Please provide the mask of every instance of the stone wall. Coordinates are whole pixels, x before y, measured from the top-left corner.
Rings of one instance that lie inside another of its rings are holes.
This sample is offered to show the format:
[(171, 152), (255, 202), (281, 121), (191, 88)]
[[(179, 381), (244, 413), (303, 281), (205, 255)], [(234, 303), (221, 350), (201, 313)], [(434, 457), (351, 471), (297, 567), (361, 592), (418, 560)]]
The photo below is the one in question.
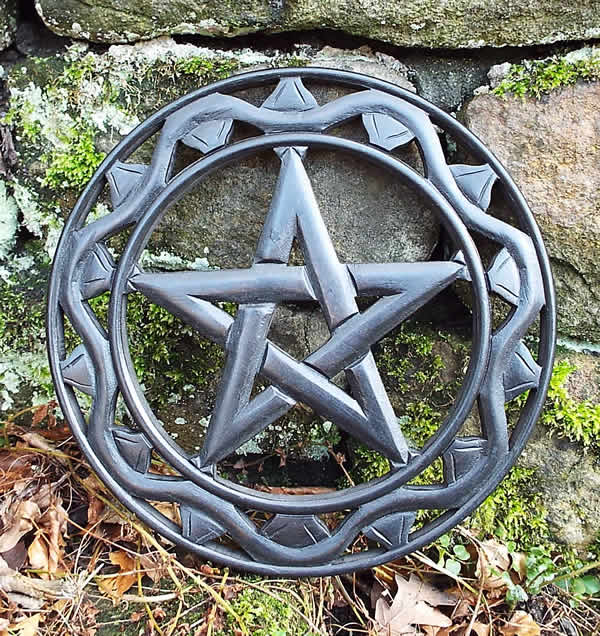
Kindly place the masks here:
[[(415, 92), (457, 116), (483, 140), (502, 161), (524, 193), (539, 224), (551, 258), (557, 289), (560, 345), (560, 356), (576, 369), (552, 394), (546, 414), (521, 460), (523, 468), (536, 470), (539, 489), (551, 504), (547, 516), (554, 537), (580, 549), (595, 542), (600, 521), (598, 452), (600, 448), (599, 373), (593, 352), (600, 346), (600, 183), (597, 167), (600, 149), (600, 51), (589, 40), (600, 35), (600, 16), (592, 0), (517, 2), (462, 0), (427, 2), (308, 0), (221, 2), (133, 2), (126, 13), (116, 0), (93, 2), (42, 0), (21, 6), (0, 0), (0, 38), (4, 115), (0, 132), (0, 407), (6, 415), (53, 397), (45, 354), (43, 308), (48, 268), (65, 218), (102, 157), (135, 126), (162, 105), (199, 86), (241, 71), (262, 67), (313, 65), (348, 69), (380, 77)], [(431, 212), (418, 197), (365, 166), (349, 160), (333, 165), (325, 155), (316, 157), (311, 167), (317, 193), (337, 249), (347, 259), (425, 260), (441, 249), (439, 229)], [(211, 180), (170, 214), (150, 243), (145, 264), (156, 269), (217, 267), (249, 260), (276, 177), (275, 163), (261, 156)], [(209, 414), (224, 355), (170, 318), (142, 305), (133, 308), (139, 329), (131, 328), (136, 365), (161, 415), (181, 444), (193, 449)], [(396, 407), (401, 410), (407, 393), (415, 405), (431, 396), (431, 376), (444, 386), (443, 400), (451, 397), (465, 351), (451, 328), (431, 351), (444, 359), (444, 374), (427, 365), (429, 377), (420, 377), (411, 366), (397, 364), (411, 339), (388, 339), (381, 345), (379, 357)], [(250, 453), (281, 454), (310, 462), (325, 457), (337, 438), (331, 427), (301, 410), (245, 450)], [(274, 340), (301, 358), (328, 336), (322, 320), (309, 309), (295, 313), (280, 311), (272, 333)], [(454, 294), (454, 314), (424, 317), (438, 327), (468, 322), (468, 303)], [(401, 158), (418, 167), (418, 152), (407, 150)], [(365, 132), (351, 125), (343, 133), (359, 140)], [(456, 157), (452, 138), (442, 138), (449, 157)], [(102, 215), (111, 203), (107, 195), (94, 213)], [(193, 365), (193, 385), (182, 375)], [(315, 89), (318, 99), (332, 98), (322, 89)], [(145, 325), (158, 319), (156, 331)], [(568, 418), (577, 411), (577, 424)]]

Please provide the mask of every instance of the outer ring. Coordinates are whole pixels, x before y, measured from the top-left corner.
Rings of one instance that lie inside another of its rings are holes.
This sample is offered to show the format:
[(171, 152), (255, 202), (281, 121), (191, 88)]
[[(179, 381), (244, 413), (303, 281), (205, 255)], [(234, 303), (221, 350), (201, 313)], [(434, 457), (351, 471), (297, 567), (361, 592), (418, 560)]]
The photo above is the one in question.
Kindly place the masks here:
[[(130, 154), (159, 129), (166, 117), (179, 108), (214, 91), (227, 93), (268, 84), (279, 78), (301, 75), (308, 80), (333, 82), (346, 87), (382, 90), (401, 98), (427, 112), (432, 122), (454, 135), (476, 160), (488, 163), (500, 178), (522, 228), (533, 239), (543, 279), (546, 304), (540, 315), (539, 360), (543, 361), (538, 389), (531, 392), (520, 418), (511, 435), (509, 454), (495, 468), (486, 488), (459, 509), (446, 514), (435, 526), (429, 526), (426, 532), (419, 532), (408, 545), (387, 552), (374, 550), (364, 557), (345, 557), (325, 565), (313, 567), (276, 567), (257, 563), (234, 554), (220, 556), (220, 561), (230, 566), (261, 574), (276, 574), (286, 576), (330, 576), (362, 568), (373, 567), (422, 547), (460, 522), (486, 498), (508, 471), (525, 444), (542, 409), (551, 375), (556, 333), (555, 298), (549, 261), (536, 223), (521, 193), (499, 161), (475, 135), (443, 111), (420, 97), (390, 83), (360, 74), (321, 68), (292, 69), (288, 68), (241, 74), (188, 94), (168, 105), (141, 124), (106, 157), (98, 171), (108, 171), (123, 154)], [(72, 233), (82, 226), (104, 184), (97, 178), (88, 184), (67, 221), (60, 239), (49, 283), (48, 296), (47, 331), (50, 366), (59, 402), (78, 442), (91, 465), (101, 479), (124, 504), (135, 510), (143, 521), (167, 538), (204, 558), (211, 558), (211, 551), (183, 538), (146, 504), (138, 500), (119, 484), (94, 454), (86, 436), (84, 420), (73, 392), (63, 381), (60, 366), (61, 356), (64, 352), (63, 316), (60, 304), (60, 273), (65, 258), (64, 249)]]

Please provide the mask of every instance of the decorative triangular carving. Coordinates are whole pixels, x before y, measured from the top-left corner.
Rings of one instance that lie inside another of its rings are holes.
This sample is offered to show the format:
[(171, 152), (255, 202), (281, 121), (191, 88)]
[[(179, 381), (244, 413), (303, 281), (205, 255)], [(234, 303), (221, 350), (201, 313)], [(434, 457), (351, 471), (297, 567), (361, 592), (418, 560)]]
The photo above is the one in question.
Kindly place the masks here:
[(94, 248), (89, 254), (82, 270), (81, 281), (82, 298), (87, 299), (92, 298), (101, 294), (109, 289), (111, 281), (115, 268), (115, 264), (113, 258), (104, 244), (96, 244)]
[(416, 136), (403, 124), (390, 116), (378, 113), (364, 113), (362, 117), (363, 124), (369, 136), (369, 140), (372, 144), (390, 151), (397, 147), (407, 144)]
[(141, 164), (130, 164), (117, 161), (106, 176), (110, 189), (113, 207), (119, 206), (127, 197), (131, 192), (135, 190), (142, 180), (145, 172), (149, 166)]
[(509, 367), (504, 376), (505, 401), (510, 401), (525, 391), (537, 387), (539, 383), (541, 368), (535, 361), (524, 343), (520, 341), (513, 356)]
[(134, 431), (124, 428), (115, 428), (113, 431), (114, 439), (121, 454), (127, 463), (136, 471), (142, 473), (146, 473), (150, 466), (152, 446), (150, 442), (143, 433)]
[(205, 154), (228, 143), (233, 129), (233, 119), (217, 120), (204, 122), (183, 137), (182, 142), (186, 145), (199, 151)]
[(84, 345), (78, 345), (66, 359), (61, 364), (63, 378), (66, 383), (89, 395), (94, 395), (95, 391), (95, 383), (93, 366)]
[(412, 511), (408, 511), (389, 514), (365, 527), (362, 531), (368, 538), (377, 542), (383, 547), (387, 549), (392, 549), (406, 544), (408, 540), (408, 535), (416, 517), (416, 513)]
[(292, 77), (288, 78), (282, 78), (273, 92), (265, 101), (261, 107), (271, 110), (287, 112), (302, 112), (319, 106), (312, 94), (305, 87), (299, 77)]
[(182, 525), (182, 533), (184, 537), (197, 544), (203, 544), (212, 539), (216, 538), (226, 533), (225, 529), (212, 519), (203, 513), (182, 504), (180, 508), (181, 521)]
[(497, 176), (490, 166), (486, 164), (478, 166), (458, 164), (449, 166), (452, 173), (458, 186), (465, 196), (473, 203), (485, 211), (489, 206), (491, 199), (491, 191)]
[(329, 531), (323, 522), (317, 517), (310, 515), (299, 515), (277, 514), (264, 524), (261, 530), (261, 534), (283, 545), (291, 547), (305, 547), (316, 543), (330, 536)]
[(504, 248), (496, 255), (488, 272), (488, 278), (490, 285), (490, 289), (508, 302), (514, 305), (518, 305), (520, 290), (520, 278), (518, 269), (516, 263), (507, 250)]
[(447, 451), (443, 455), (443, 463), (444, 483), (449, 484), (456, 482), (470, 471), (478, 462), (487, 447), (487, 440), (477, 437), (463, 437), (455, 439)]

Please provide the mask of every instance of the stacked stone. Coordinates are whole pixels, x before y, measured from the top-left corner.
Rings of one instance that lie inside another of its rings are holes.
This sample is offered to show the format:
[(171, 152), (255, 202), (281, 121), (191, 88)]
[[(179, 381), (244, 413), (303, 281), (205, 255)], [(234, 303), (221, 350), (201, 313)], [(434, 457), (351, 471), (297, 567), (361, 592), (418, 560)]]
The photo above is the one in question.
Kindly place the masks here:
[[(291, 63), (297, 55), (304, 64), (353, 70), (391, 81), (419, 94), (460, 118), (499, 157), (523, 192), (540, 226), (553, 265), (558, 301), (559, 342), (578, 350), (597, 351), (600, 347), (600, 176), (600, 72), (600, 52), (584, 43), (600, 36), (600, 13), (595, 0), (504, 1), (452, 0), (444, 2), (413, 0), (282, 0), (129, 2), (125, 11), (121, 0), (42, 0), (18, 8), (15, 0), (0, 0), (0, 60), (13, 92), (3, 108), (20, 107), (25, 96), (44, 111), (34, 120), (41, 129), (39, 152), (30, 153), (30, 139), (15, 141), (19, 158), (12, 176), (0, 182), (0, 278), (25, 267), (23, 257), (14, 261), (19, 239), (34, 234), (51, 253), (62, 219), (72, 205), (76, 189), (66, 189), (59, 202), (44, 182), (40, 154), (53, 151), (50, 123), (63, 121), (58, 98), (46, 92), (56, 79), (51, 72), (40, 78), (35, 68), (51, 68), (56, 53), (81, 59), (91, 51), (98, 66), (160, 67), (154, 62), (166, 58), (230, 60), (234, 71)], [(344, 260), (426, 260), (436, 248), (441, 235), (433, 216), (415, 196), (348, 158), (338, 164), (318, 155), (312, 167), (325, 218), (332, 221), (334, 241)], [(230, 265), (250, 254), (262, 220), (252, 212), (266, 206), (273, 186), (268, 159), (259, 158), (209, 184), (179, 212), (184, 223), (165, 224), (157, 234), (156, 254), (175, 252), (189, 264), (199, 255), (193, 236), (202, 233), (202, 254), (213, 267)], [(600, 472), (596, 461), (572, 443), (549, 438), (540, 426), (521, 461), (523, 465), (542, 467), (540, 487), (550, 505), (549, 519), (557, 537), (579, 548), (595, 540), (600, 522)], [(95, 126), (97, 151), (106, 151), (143, 118), (178, 93), (172, 77), (157, 70), (153, 80), (162, 99), (143, 94), (133, 103), (113, 103), (85, 111)], [(273, 337), (300, 359), (328, 335), (309, 310), (295, 313), (280, 312)], [(512, 64), (551, 56), (573, 74), (537, 96), (511, 91)], [(564, 353), (579, 369), (569, 381), (572, 394), (597, 403), (600, 372), (594, 358), (572, 351)], [(287, 30), (308, 44), (283, 54), (255, 45), (254, 50), (232, 51), (223, 38), (276, 33), (275, 46), (285, 44)], [(0, 350), (0, 397), (16, 397), (5, 379), (17, 374)], [(46, 64), (26, 60), (15, 78), (12, 69), (25, 56), (43, 57)], [(418, 153), (409, 150), (402, 158), (418, 169)], [(61, 212), (54, 217), (43, 216), (41, 211), (57, 205)], [(362, 134), (357, 125), (345, 131), (356, 138)], [(450, 156), (454, 151), (452, 138), (443, 140)], [(188, 36), (206, 36), (199, 48), (197, 38), (181, 43)], [(11, 159), (3, 140), (3, 165)], [(489, 213), (506, 214), (501, 203)], [(98, 87), (92, 74), (88, 88)], [(208, 37), (220, 38), (213, 48)], [(324, 45), (332, 40), (339, 49)]]

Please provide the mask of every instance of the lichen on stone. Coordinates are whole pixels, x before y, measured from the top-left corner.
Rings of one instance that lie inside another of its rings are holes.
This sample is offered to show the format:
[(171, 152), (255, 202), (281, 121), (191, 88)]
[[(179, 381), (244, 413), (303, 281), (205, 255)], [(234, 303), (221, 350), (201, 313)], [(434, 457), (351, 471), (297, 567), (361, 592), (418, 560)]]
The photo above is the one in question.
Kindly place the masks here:
[(18, 225), (18, 208), (14, 198), (8, 193), (5, 181), (0, 179), (0, 261), (5, 260), (12, 250), (15, 244)]

